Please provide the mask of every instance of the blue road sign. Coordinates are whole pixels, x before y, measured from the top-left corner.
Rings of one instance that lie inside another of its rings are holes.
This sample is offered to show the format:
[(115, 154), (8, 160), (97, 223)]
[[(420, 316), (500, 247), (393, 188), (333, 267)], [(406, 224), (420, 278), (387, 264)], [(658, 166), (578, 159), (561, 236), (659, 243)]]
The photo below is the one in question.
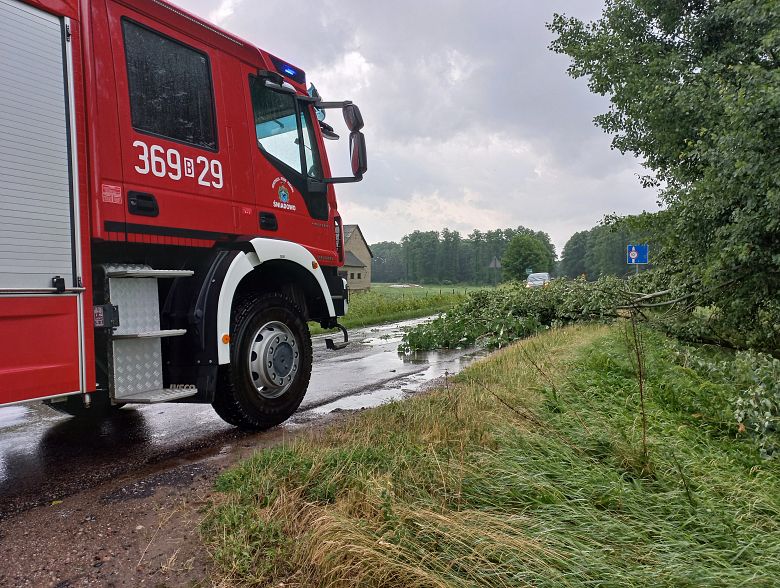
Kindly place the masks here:
[(632, 265), (645, 265), (649, 264), (649, 244), (629, 244), (627, 247), (627, 264)]

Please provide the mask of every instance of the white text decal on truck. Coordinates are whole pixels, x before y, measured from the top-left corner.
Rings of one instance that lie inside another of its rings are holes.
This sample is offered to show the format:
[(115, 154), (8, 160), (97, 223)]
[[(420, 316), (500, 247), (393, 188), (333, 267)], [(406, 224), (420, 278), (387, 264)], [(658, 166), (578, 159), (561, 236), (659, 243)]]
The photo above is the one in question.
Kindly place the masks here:
[(166, 176), (172, 180), (178, 181), (184, 178), (197, 178), (198, 185), (219, 189), (223, 188), (224, 184), (222, 163), (217, 160), (210, 160), (202, 155), (195, 158), (184, 157), (175, 149), (166, 150), (158, 145), (148, 145), (142, 141), (135, 141), (132, 147), (141, 149), (138, 158), (142, 164), (134, 166), (139, 174), (147, 175), (150, 173), (157, 177), (162, 178)]

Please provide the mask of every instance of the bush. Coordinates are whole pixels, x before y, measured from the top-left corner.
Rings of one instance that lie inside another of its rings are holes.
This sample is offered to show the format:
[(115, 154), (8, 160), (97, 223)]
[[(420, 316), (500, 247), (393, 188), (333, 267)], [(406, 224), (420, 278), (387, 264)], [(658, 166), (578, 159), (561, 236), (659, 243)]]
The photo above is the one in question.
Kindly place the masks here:
[(739, 395), (735, 401), (735, 419), (741, 425), (740, 429), (753, 437), (759, 445), (762, 456), (769, 458), (774, 456), (780, 446), (780, 431), (778, 427), (780, 423), (780, 360), (765, 354), (750, 352), (739, 352), (727, 370), (739, 388)]

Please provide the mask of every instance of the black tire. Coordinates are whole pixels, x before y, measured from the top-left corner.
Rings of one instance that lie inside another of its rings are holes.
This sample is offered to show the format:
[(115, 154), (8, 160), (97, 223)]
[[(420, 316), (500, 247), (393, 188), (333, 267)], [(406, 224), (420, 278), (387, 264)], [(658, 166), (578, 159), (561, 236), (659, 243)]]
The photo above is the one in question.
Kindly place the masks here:
[[(220, 417), (227, 422), (242, 429), (255, 431), (268, 429), (285, 421), (297, 410), (307, 391), (312, 369), (312, 350), (310, 333), (301, 311), (290, 298), (278, 293), (272, 293), (259, 296), (245, 298), (234, 305), (231, 321), (231, 363), (220, 368), (217, 392), (212, 406)], [(277, 398), (265, 397), (253, 377), (250, 362), (254, 354), (251, 349), (258, 344), (256, 338), (263, 327), (270, 323), (283, 323), (295, 338), (298, 362), (295, 372), (291, 372), (291, 381)]]
[(116, 404), (112, 404), (109, 399), (107, 393), (96, 392), (91, 395), (91, 404), (89, 408), (85, 407), (82, 397), (78, 395), (69, 396), (64, 402), (50, 403), (46, 403), (49, 407), (58, 412), (84, 420), (109, 418), (117, 413), (124, 405), (123, 403)]

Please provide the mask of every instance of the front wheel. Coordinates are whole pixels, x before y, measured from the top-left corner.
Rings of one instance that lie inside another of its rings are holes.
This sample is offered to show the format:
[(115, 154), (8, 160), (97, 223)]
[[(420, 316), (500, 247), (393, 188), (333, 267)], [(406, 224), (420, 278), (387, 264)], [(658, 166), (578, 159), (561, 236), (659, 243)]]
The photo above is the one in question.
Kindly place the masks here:
[(287, 297), (277, 293), (243, 299), (234, 306), (231, 322), (231, 360), (229, 365), (220, 367), (218, 391), (212, 406), (224, 420), (243, 429), (264, 430), (284, 422), (297, 410), (305, 395), (311, 375), (312, 361), (311, 339), (308, 326), (297, 306)]

